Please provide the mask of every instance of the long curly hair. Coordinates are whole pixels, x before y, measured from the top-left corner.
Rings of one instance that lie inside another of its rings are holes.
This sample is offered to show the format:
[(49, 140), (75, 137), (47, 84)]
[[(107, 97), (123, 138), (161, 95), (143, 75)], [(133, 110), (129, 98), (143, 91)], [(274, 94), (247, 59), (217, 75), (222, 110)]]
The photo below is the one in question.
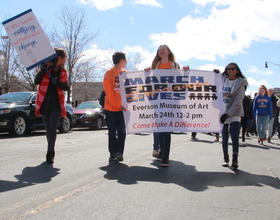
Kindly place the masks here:
[(175, 57), (174, 55), (168, 46), (164, 44), (163, 44), (158, 47), (156, 55), (152, 63), (152, 69), (155, 69), (157, 64), (161, 61), (161, 58), (158, 53), (160, 47), (164, 46), (168, 49), (169, 53), (168, 60), (169, 58), (169, 61), (175, 62)]

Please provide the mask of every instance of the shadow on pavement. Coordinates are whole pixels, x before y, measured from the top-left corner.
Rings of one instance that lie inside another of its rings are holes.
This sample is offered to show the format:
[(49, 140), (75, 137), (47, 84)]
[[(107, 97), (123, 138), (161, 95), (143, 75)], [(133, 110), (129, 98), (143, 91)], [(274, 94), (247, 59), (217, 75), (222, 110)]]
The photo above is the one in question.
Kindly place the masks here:
[(280, 145), (278, 144), (266, 144), (262, 145), (258, 144), (254, 144), (244, 143), (245, 142), (241, 143), (239, 147), (249, 147), (262, 149), (267, 150), (271, 149), (280, 150)]
[(214, 144), (218, 142), (214, 142), (214, 138), (213, 141), (205, 140), (196, 138), (193, 140), (188, 140), (191, 142), (199, 142), (201, 143)]
[(21, 188), (34, 185), (39, 183), (43, 183), (50, 182), (52, 178), (59, 174), (60, 169), (56, 168), (55, 168), (51, 165), (50, 165), (45, 162), (44, 162), (39, 165), (35, 167), (26, 167), (22, 170), (22, 174), (14, 176), (18, 179), (18, 182), (0, 180), (0, 192), (3, 192)]
[(103, 177), (109, 180), (116, 180), (122, 184), (137, 184), (138, 181), (151, 182), (159, 182), (165, 184), (175, 184), (185, 188), (186, 189), (192, 191), (204, 191), (210, 186), (218, 187), (241, 186), (257, 186), (262, 187), (263, 185), (267, 185), (277, 189), (280, 189), (279, 179), (269, 176), (253, 174), (240, 170), (231, 173), (227, 172), (200, 172), (195, 169), (195, 166), (189, 165), (176, 161), (171, 161), (171, 166), (167, 168), (160, 167), (160, 162), (156, 161), (150, 163), (156, 167), (155, 168), (135, 166), (130, 167), (122, 163), (112, 163), (99, 169), (107, 172)]

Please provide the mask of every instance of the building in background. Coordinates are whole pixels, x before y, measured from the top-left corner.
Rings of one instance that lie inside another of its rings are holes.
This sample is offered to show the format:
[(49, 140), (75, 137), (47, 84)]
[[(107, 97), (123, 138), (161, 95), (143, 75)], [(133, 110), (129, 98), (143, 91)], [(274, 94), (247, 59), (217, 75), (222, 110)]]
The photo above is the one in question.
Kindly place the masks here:
[(95, 101), (99, 99), (100, 95), (103, 90), (103, 83), (101, 82), (74, 82), (72, 86), (72, 102), (78, 102), (78, 104), (84, 101)]

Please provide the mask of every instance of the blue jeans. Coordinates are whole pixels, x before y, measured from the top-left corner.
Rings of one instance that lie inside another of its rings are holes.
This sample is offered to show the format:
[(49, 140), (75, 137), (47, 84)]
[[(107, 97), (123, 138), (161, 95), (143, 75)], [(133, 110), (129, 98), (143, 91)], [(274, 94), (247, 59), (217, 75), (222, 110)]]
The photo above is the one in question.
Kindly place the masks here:
[(157, 150), (160, 149), (160, 145), (159, 134), (160, 133), (157, 132), (153, 133), (154, 144), (153, 145), (153, 150)]
[(269, 120), (269, 115), (261, 116), (262, 115), (257, 115), (256, 119), (257, 121), (257, 131), (259, 135), (260, 140), (261, 139), (264, 139), (268, 124)]
[(45, 125), (47, 142), (48, 144), (48, 151), (54, 151), (56, 138), (57, 136), (57, 128), (59, 121), (61, 117), (61, 110), (57, 111), (47, 111), (43, 112), (42, 117)]
[(108, 129), (108, 148), (110, 155), (110, 156), (114, 156), (117, 153), (123, 154), (126, 136), (125, 124), (124, 120), (124, 116), (122, 111), (115, 112), (106, 110), (104, 110), (106, 117), (106, 121)]
[(169, 159), (170, 150), (171, 140), (171, 132), (160, 132), (159, 135), (160, 145), (162, 153), (162, 158)]
[(269, 135), (267, 136), (272, 137), (273, 133), (274, 118), (273, 116), (269, 121), (268, 123), (268, 127)]
[(229, 134), (230, 134), (232, 142), (233, 151), (233, 155), (238, 155), (239, 149), (239, 136), (240, 122), (233, 122), (229, 124), (224, 124), (222, 131), (222, 145), (224, 156), (227, 156), (228, 154), (228, 144)]

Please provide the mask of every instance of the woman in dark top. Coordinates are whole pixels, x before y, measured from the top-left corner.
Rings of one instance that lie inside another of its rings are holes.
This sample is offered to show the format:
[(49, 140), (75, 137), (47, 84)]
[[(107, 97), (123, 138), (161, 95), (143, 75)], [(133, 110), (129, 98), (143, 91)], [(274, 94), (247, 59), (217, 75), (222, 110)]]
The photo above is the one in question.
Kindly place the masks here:
[(63, 90), (65, 91), (69, 89), (67, 72), (65, 68), (66, 57), (66, 53), (64, 49), (59, 48), (55, 48), (56, 54), (57, 52), (57, 57), (44, 64), (41, 65), (35, 78), (35, 83), (39, 85), (36, 102), (35, 110), (35, 114), (38, 116), (42, 115), (46, 130), (46, 135), (48, 147), (46, 158), (47, 163), (52, 164), (54, 163), (55, 149), (55, 144), (57, 133), (57, 126), (59, 121), (61, 117), (66, 117), (65, 97)]

